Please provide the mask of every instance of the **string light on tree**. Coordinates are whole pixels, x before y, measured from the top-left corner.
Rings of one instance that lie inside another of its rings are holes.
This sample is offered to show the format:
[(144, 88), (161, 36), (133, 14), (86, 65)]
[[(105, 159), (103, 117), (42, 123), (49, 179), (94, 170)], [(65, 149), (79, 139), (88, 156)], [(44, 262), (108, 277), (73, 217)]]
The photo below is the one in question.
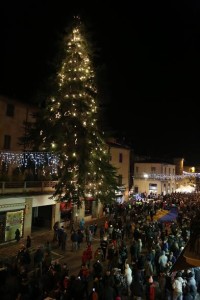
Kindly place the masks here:
[(64, 39), (62, 52), (63, 56), (56, 74), (53, 92), (47, 100), (45, 109), (41, 112), (40, 117), (36, 123), (35, 137), (40, 132), (37, 142), (40, 150), (44, 148), (49, 152), (54, 151), (60, 158), (58, 169), (58, 182), (54, 196), (60, 201), (71, 201), (80, 204), (80, 200), (87, 197), (88, 191), (94, 197), (104, 202), (115, 200), (115, 191), (117, 188), (117, 182), (116, 169), (109, 164), (109, 158), (107, 146), (97, 125), (97, 119), (98, 109), (96, 79), (91, 54), (92, 52), (86, 39), (85, 29), (79, 18), (74, 18), (75, 22)]

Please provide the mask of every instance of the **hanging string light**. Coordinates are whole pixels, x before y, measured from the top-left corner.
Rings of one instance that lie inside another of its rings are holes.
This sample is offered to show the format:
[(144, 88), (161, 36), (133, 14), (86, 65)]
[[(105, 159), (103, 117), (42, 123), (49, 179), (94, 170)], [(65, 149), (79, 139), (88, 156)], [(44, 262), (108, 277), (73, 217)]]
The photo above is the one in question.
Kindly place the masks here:
[(200, 178), (200, 173), (192, 173), (183, 171), (183, 174), (181, 175), (174, 175), (158, 174), (152, 173), (150, 174), (146, 173), (143, 175), (135, 176), (135, 179), (143, 178), (147, 179), (168, 180), (181, 180), (185, 178), (193, 177), (197, 177)]
[(51, 167), (52, 173), (57, 173), (57, 168), (59, 164), (59, 160), (60, 160), (58, 155), (54, 153), (42, 152), (4, 152), (0, 151), (0, 159), (1, 165), (3, 162), (6, 166), (11, 165), (16, 165), (19, 167), (23, 166), (26, 167), (28, 166), (29, 162), (32, 162), (38, 167), (46, 166)]

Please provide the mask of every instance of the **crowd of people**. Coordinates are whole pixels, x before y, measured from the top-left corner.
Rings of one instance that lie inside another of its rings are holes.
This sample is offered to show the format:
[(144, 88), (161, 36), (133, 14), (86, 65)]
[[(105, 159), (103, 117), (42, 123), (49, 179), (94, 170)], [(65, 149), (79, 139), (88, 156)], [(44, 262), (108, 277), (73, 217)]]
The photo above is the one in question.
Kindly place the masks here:
[[(170, 271), (191, 237), (191, 221), (200, 216), (200, 197), (199, 193), (188, 194), (175, 193), (151, 200), (145, 199), (139, 202), (128, 202), (121, 204), (115, 204), (108, 206), (105, 210), (106, 218), (104, 223), (99, 222), (88, 225), (83, 218), (76, 224), (72, 224), (67, 233), (66, 229), (58, 223), (54, 225), (54, 237), (52, 242), (62, 249), (67, 256), (66, 243), (71, 243), (71, 249), (74, 253), (80, 249), (84, 250), (80, 256), (80, 271), (76, 274), (70, 274), (70, 266), (65, 263), (61, 264), (57, 261), (52, 261), (51, 243), (46, 241), (44, 247), (38, 247), (34, 254), (33, 269), (30, 273), (30, 259), (29, 248), (32, 241), (28, 239), (27, 244), (19, 249), (14, 263), (0, 266), (0, 286), (1, 300), (42, 300), (46, 299), (67, 300), (158, 300), (186, 300), (190, 299), (197, 300), (199, 296), (200, 286), (200, 267), (194, 267), (186, 270)], [(170, 210), (172, 206), (177, 208), (177, 218), (168, 223), (162, 222), (157, 218), (158, 212), (165, 209)], [(93, 241), (94, 237), (99, 239), (99, 246), (94, 248)]]

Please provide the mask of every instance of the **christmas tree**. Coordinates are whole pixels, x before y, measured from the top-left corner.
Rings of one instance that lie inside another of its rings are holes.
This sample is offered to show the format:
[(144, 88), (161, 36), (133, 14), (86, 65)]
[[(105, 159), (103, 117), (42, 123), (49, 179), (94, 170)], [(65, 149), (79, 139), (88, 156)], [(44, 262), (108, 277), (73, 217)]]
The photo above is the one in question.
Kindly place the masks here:
[[(55, 79), (54, 89), (53, 93), (46, 102), (45, 108), (40, 111), (40, 116), (37, 117), (36, 127), (31, 129), (26, 137), (27, 142), (32, 140), (35, 151), (39, 149), (48, 152), (52, 152), (57, 154), (59, 158), (58, 175), (58, 183), (54, 195), (60, 201), (71, 201), (76, 204), (80, 205), (82, 199), (90, 197), (107, 203), (114, 200), (117, 187), (117, 180), (116, 169), (109, 162), (109, 156), (108, 149), (98, 125), (98, 116), (97, 91), (94, 68), (91, 59), (91, 51), (88, 43), (85, 37), (85, 30), (79, 19), (76, 19), (76, 23), (64, 39), (63, 56), (57, 73)], [(37, 132), (37, 138), (33, 138)]]

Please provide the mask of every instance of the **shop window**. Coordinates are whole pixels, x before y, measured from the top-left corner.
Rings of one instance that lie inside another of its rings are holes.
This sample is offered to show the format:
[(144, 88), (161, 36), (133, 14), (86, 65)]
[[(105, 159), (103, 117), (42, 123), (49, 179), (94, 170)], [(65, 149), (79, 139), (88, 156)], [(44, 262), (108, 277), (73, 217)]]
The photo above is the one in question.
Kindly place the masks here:
[(149, 190), (154, 193), (158, 192), (157, 191), (157, 184), (151, 183), (149, 185)]
[(24, 210), (20, 210), (18, 211), (14, 211), (6, 212), (6, 223), (5, 238), (5, 242), (10, 241), (15, 239), (15, 233), (16, 229), (19, 229), (21, 238), (23, 235), (23, 230), (24, 214)]
[(5, 237), (6, 221), (6, 214), (7, 213), (3, 212), (1, 213), (0, 214), (0, 243), (1, 243), (5, 242)]

